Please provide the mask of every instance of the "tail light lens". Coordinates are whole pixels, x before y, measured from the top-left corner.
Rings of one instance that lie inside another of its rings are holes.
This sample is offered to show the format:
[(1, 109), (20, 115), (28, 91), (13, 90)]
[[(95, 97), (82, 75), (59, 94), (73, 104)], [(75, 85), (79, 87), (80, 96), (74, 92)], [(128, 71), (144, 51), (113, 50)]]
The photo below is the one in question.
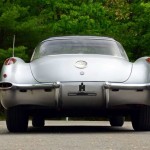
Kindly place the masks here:
[(7, 78), (7, 74), (3, 74), (3, 77), (6, 78)]
[(6, 61), (4, 63), (4, 65), (8, 65), (15, 64), (17, 60), (14, 58), (10, 58), (6, 59)]

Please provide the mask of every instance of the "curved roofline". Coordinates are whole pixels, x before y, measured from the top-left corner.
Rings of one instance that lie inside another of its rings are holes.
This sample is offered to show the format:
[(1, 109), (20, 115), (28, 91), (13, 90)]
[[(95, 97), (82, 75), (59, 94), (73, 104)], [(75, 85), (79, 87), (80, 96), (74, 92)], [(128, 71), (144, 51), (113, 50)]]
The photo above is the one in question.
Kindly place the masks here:
[(83, 35), (77, 35), (73, 36), (62, 36), (50, 37), (42, 41), (42, 42), (50, 40), (60, 40), (75, 39), (79, 39), (79, 38), (83, 39), (87, 39), (96, 40), (96, 39), (103, 40), (107, 40), (116, 41), (116, 40), (110, 37), (101, 36), (97, 36)]

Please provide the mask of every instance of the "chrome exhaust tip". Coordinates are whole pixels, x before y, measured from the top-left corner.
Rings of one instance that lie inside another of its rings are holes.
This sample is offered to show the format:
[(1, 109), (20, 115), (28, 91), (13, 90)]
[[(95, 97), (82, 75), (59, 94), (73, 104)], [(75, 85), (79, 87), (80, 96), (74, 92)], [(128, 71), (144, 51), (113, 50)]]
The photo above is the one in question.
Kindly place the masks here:
[(11, 84), (13, 83), (7, 82), (0, 82), (0, 89), (2, 90), (6, 90), (11, 89), (13, 85)]

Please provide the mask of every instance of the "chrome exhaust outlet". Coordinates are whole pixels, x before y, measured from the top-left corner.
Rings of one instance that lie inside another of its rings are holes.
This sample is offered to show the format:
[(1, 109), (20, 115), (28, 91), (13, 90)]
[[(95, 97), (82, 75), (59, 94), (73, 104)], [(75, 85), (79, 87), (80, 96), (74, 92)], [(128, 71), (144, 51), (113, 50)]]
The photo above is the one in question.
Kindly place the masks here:
[(0, 82), (0, 90), (6, 90), (11, 89), (13, 85), (11, 84), (13, 83), (7, 82)]

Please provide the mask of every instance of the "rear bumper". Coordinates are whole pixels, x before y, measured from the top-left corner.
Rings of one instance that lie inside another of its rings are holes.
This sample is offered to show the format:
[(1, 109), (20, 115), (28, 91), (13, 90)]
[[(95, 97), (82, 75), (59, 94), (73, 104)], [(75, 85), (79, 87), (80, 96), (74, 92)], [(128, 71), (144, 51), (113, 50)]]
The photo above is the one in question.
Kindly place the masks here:
[(107, 107), (109, 107), (121, 105), (139, 104), (144, 105), (150, 105), (150, 84), (132, 84), (114, 83), (106, 82), (104, 86), (106, 95)]
[(150, 90), (150, 83), (144, 84), (131, 84), (117, 83), (105, 82), (104, 86), (106, 90), (107, 89), (111, 89), (126, 90)]
[(51, 108), (57, 107), (56, 106), (56, 102), (58, 98), (60, 83), (53, 83), (35, 84), (17, 84), (6, 82), (0, 82), (0, 97), (1, 103), (3, 106), (3, 107), (7, 109), (7, 108), (19, 105), (30, 105), (47, 106)]
[[(35, 84), (29, 85), (31, 84), (17, 84), (7, 83), (5, 87), (0, 86), (0, 92), (1, 102), (3, 106), (7, 109), (7, 108), (19, 105), (30, 105), (47, 106), (53, 109), (62, 109), (66, 110), (73, 109), (77, 110), (78, 109), (85, 109), (89, 110), (89, 109), (93, 110), (97, 109), (98, 110), (104, 108), (110, 108), (114, 106), (138, 104), (146, 105), (150, 105), (150, 84), (124, 84), (120, 83), (98, 82), (83, 82), (85, 89), (78, 89), (82, 82), (71, 82), (61, 83), (57, 83)], [(2, 85), (1, 81), (0, 85)]]

